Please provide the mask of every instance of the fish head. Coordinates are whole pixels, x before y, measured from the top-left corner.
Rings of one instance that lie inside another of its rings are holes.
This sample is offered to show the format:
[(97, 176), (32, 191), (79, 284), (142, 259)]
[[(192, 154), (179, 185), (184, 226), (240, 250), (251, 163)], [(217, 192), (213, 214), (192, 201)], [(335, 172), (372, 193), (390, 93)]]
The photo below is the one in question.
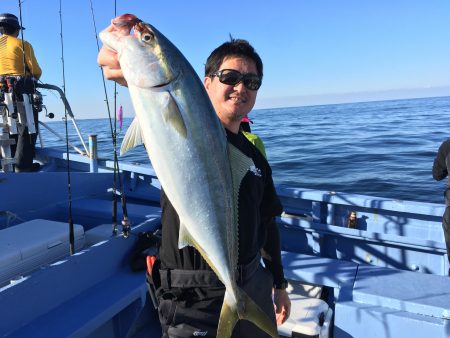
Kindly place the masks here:
[(162, 34), (149, 24), (144, 22), (131, 14), (124, 14), (113, 19), (111, 25), (99, 34), (100, 39), (106, 47), (117, 53), (118, 59), (125, 78), (129, 86), (134, 86), (142, 88), (159, 88), (168, 85), (177, 78), (177, 71), (172, 69), (170, 59), (171, 48), (165, 47), (170, 43)]

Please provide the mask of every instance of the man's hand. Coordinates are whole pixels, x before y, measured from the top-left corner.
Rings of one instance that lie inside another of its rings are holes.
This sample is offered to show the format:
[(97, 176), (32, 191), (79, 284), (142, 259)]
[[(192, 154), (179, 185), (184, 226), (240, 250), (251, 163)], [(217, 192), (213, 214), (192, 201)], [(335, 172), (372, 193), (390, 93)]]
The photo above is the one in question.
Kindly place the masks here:
[[(127, 83), (123, 75), (120, 64), (118, 60), (118, 57), (116, 52), (103, 45), (98, 55), (97, 61), (99, 65), (103, 68), (104, 75), (108, 80), (112, 80), (120, 84), (120, 85), (127, 86)], [(109, 31), (115, 30), (114, 26), (110, 25), (107, 29)]]
[(276, 322), (278, 326), (283, 324), (289, 317), (290, 316), (291, 304), (287, 291), (282, 289), (274, 289), (274, 304), (275, 308)]

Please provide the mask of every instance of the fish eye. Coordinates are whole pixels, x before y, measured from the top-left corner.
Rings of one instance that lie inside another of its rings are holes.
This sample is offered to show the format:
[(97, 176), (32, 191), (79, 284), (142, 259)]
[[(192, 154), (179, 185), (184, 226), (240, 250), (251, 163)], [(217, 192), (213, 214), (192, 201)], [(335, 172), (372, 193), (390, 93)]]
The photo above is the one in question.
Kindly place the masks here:
[(151, 42), (154, 38), (154, 35), (148, 32), (142, 34), (141, 39), (143, 42), (147, 43)]

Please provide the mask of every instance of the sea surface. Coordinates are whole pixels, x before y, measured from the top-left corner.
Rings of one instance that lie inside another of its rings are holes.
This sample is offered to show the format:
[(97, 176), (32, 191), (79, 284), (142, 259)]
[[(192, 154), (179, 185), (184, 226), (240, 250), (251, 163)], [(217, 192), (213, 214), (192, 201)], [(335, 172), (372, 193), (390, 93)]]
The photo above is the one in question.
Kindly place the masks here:
[[(326, 191), (347, 192), (396, 199), (443, 203), (443, 193), (447, 181), (434, 182), (431, 172), (434, 158), (441, 142), (450, 137), (450, 97), (415, 99), (283, 108), (254, 110), (249, 116), (253, 120), (252, 131), (260, 136), (264, 142), (271, 167), (275, 184), (285, 184), (296, 187), (312, 188)], [(78, 127), (84, 135), (97, 134), (100, 157), (114, 158), (109, 119), (95, 119), (93, 120), (77, 120)], [(120, 158), (120, 160), (150, 165), (145, 149), (141, 145)], [(46, 146), (66, 147), (63, 143), (43, 128), (40, 129)], [(65, 136), (64, 121), (49, 122), (48, 126)], [(118, 149), (125, 131), (132, 119), (124, 119), (122, 131), (118, 131)], [(69, 122), (69, 138), (72, 143), (79, 145), (74, 129)]]

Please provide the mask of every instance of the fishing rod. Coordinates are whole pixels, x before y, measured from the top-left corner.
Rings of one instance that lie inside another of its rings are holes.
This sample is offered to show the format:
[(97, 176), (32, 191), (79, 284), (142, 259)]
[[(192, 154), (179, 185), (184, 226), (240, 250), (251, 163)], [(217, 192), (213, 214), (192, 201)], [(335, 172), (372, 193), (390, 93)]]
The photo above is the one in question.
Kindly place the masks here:
[[(75, 251), (74, 228), (72, 213), (72, 201), (71, 184), (70, 165), (69, 144), (67, 120), (68, 114), (67, 106), (65, 103), (65, 118), (66, 140), (67, 166), (68, 201), (69, 205), (68, 209), (69, 215), (68, 219), (69, 227), (69, 247), (70, 255), (74, 255)], [(63, 74), (63, 93), (65, 98), (65, 76), (64, 55), (63, 36), (62, 13), (62, 5), (61, 0), (59, 1), (60, 9), (59, 13), (60, 15), (60, 27), (61, 49), (62, 72)], [(33, 76), (32, 72), (28, 68), (26, 64), (26, 58), (25, 53), (26, 53), (24, 40), (23, 35), (23, 29), (20, 29), (22, 41), (23, 61), (24, 72), (23, 76), (26, 77), (26, 70), (30, 71), (30, 76)], [(20, 27), (22, 27), (22, 5), (21, 0), (18, 1), (19, 9), (19, 19)], [(34, 90), (36, 90), (34, 83)], [(72, 118), (74, 116), (71, 114)]]
[[(115, 173), (117, 172), (118, 177), (120, 186), (121, 194), (121, 202), (123, 211), (122, 230), (124, 237), (128, 237), (130, 232), (130, 222), (128, 218), (127, 208), (125, 198), (124, 191), (120, 175), (119, 167), (119, 163), (117, 153), (117, 92), (117, 84), (114, 80), (114, 124), (113, 143), (114, 161)], [(114, 0), (114, 17), (117, 17), (117, 2), (118, 1)], [(115, 201), (115, 208), (117, 211), (117, 198)]]
[(22, 5), (21, 0), (18, 0), (19, 12), (19, 18), (20, 28), (21, 40), (23, 55), (22, 53), (23, 71), (23, 75), (25, 78), (26, 74), (26, 67), (25, 48), (23, 32), (22, 25), (23, 21), (22, 20)]
[[(75, 252), (74, 233), (74, 227), (72, 215), (72, 204), (71, 181), (70, 158), (69, 148), (68, 123), (67, 124), (68, 116), (68, 110), (65, 104), (65, 123), (66, 143), (67, 163), (68, 197), (69, 209), (68, 207), (69, 215), (69, 220), (68, 218), (69, 226), (69, 237), (70, 253), (72, 256)], [(65, 69), (64, 56), (63, 31), (62, 8), (62, 0), (60, 0), (59, 3), (60, 30), (61, 52), (62, 71), (63, 83), (63, 88), (64, 98), (66, 95)]]
[[(123, 217), (121, 224), (122, 224), (122, 232), (125, 238), (129, 236), (130, 230), (130, 221), (129, 221), (124, 191), (120, 173), (119, 164), (117, 153), (117, 128), (116, 123), (117, 119), (116, 110), (116, 101), (117, 89), (115, 81), (114, 84), (114, 127), (113, 127), (106, 84), (104, 73), (102, 67), (100, 67), (102, 77), (105, 99), (108, 113), (109, 121), (113, 144), (114, 167), (112, 205), (112, 231), (114, 235), (117, 234), (117, 179), (119, 183), (120, 194)], [(93, 6), (92, 0), (90, 0), (90, 4), (93, 23), (97, 47), (98, 53), (100, 50)], [(116, 0), (114, 3), (114, 11), (116, 16)]]
[[(24, 35), (22, 27), (23, 27), (22, 22), (23, 24), (22, 15), (22, 0), (18, 0), (19, 12), (20, 33), (21, 35), (21, 42), (23, 54), (22, 53), (23, 70), (23, 74), (24, 78), (27, 74), (26, 73), (28, 70), (30, 76), (33, 76), (32, 70), (28, 68), (27, 64), (26, 63), (26, 55)], [(33, 88), (35, 92), (36, 90), (35, 81), (33, 81)]]

